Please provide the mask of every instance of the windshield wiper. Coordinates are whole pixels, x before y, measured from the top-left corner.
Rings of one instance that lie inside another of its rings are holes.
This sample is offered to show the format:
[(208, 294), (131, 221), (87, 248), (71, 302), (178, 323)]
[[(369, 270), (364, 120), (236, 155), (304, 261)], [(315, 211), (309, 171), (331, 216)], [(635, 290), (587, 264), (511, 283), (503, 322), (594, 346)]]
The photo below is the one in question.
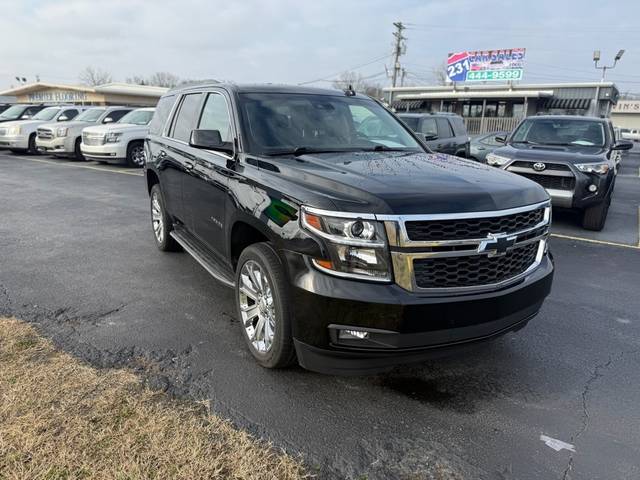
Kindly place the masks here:
[(399, 148), (397, 147), (389, 147), (385, 145), (377, 144), (379, 145), (377, 145), (371, 149), (366, 149), (363, 151), (386, 151), (384, 152), (393, 151), (410, 151), (414, 150), (417, 151), (417, 149), (412, 149), (408, 147)]
[(523, 140), (519, 141), (511, 141), (511, 143), (524, 144), (537, 145), (541, 144), (540, 143), (527, 140)]
[(349, 150), (332, 149), (328, 149), (308, 147), (303, 146), (298, 148), (265, 153), (265, 155), (270, 156), (284, 156), (289, 155), (298, 156), (311, 153), (332, 153), (344, 151), (348, 151)]

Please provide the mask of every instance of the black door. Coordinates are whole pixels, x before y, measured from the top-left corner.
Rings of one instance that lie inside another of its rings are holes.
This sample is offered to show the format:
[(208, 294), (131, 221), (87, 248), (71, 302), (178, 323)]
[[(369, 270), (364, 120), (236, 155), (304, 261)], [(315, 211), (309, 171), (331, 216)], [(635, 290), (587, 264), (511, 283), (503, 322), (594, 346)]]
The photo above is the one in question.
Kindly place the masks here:
[(195, 128), (203, 97), (201, 93), (182, 95), (182, 97), (167, 136), (156, 139), (152, 138), (151, 147), (157, 167), (160, 172), (164, 198), (168, 212), (178, 221), (186, 224), (183, 202), (183, 184), (186, 177), (194, 165), (188, 144), (191, 132)]
[(216, 130), (220, 132), (224, 148), (228, 148), (229, 152), (194, 149), (194, 166), (185, 178), (183, 189), (183, 198), (188, 228), (215, 253), (226, 258), (226, 244), (225, 239), (226, 223), (225, 214), (229, 182), (229, 164), (232, 160), (233, 141), (234, 137), (228, 98), (221, 92), (208, 92), (196, 128), (204, 130)]

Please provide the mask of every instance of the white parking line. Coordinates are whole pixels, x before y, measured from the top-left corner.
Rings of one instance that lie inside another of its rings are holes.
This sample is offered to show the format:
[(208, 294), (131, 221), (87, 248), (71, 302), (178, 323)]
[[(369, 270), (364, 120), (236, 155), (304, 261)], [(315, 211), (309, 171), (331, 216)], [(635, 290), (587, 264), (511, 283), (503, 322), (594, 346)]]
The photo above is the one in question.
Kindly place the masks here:
[(637, 245), (626, 244), (614, 242), (593, 239), (568, 235), (552, 233), (550, 237), (554, 237), (562, 239), (578, 241), (602, 245), (613, 246), (633, 249), (640, 250), (640, 243)]
[(128, 175), (139, 176), (143, 176), (143, 173), (134, 171), (120, 170), (103, 167), (89, 165), (66, 163), (61, 163), (57, 161), (48, 160), (42, 159), (28, 158), (22, 157), (21, 160), (25, 160), (35, 162), (43, 163), (57, 166), (88, 169), (107, 172), (112, 173)]

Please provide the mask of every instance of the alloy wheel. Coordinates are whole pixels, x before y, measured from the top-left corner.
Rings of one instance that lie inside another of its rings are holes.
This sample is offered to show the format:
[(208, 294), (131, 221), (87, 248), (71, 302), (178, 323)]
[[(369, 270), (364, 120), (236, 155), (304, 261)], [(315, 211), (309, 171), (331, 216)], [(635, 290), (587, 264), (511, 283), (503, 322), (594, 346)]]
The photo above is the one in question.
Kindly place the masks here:
[(161, 204), (159, 198), (158, 192), (154, 192), (151, 199), (151, 206), (152, 224), (155, 236), (159, 244), (162, 244), (164, 237), (164, 223)]
[(139, 145), (133, 147), (131, 153), (131, 159), (133, 164), (140, 167), (144, 166), (145, 162), (145, 158), (144, 147)]
[(253, 260), (249, 260), (242, 267), (240, 275), (239, 296), (241, 319), (246, 334), (254, 349), (261, 354), (267, 353), (272, 347), (275, 334), (275, 324), (276, 312), (272, 290), (269, 280), (261, 266)]

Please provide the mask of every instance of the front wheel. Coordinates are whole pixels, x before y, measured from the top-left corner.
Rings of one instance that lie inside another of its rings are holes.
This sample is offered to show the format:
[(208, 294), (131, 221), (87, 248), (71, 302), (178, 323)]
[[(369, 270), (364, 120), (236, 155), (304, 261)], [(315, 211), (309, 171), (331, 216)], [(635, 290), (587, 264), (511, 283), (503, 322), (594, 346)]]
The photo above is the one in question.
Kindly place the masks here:
[(34, 133), (30, 135), (28, 142), (28, 146), (27, 153), (32, 155), (36, 155), (39, 154), (36, 144), (36, 134)]
[(240, 256), (236, 273), (236, 299), (237, 313), (245, 340), (253, 356), (260, 365), (266, 368), (283, 368), (292, 364), (296, 358), (291, 331), (291, 316), (289, 305), (287, 282), (283, 266), (270, 244), (259, 243), (247, 247)]
[(75, 159), (79, 161), (81, 161), (85, 160), (81, 150), (81, 138), (77, 138), (75, 142), (74, 153)]
[(143, 142), (133, 142), (128, 146), (127, 151), (126, 162), (129, 167), (133, 167), (142, 168), (145, 163), (145, 159), (144, 146)]
[(583, 215), (582, 224), (585, 229), (593, 231), (600, 231), (604, 228), (612, 195), (608, 195), (601, 203), (585, 209)]

